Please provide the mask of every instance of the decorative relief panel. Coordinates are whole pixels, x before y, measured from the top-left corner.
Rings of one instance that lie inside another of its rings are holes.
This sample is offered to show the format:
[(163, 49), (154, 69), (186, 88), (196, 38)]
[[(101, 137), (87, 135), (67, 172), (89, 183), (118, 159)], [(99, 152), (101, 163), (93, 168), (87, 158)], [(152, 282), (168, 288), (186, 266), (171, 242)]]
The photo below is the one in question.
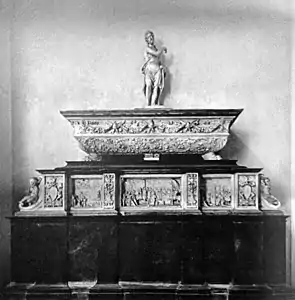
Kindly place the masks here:
[(72, 176), (72, 209), (103, 209), (103, 176), (89, 176), (83, 175), (85, 176)]
[(236, 197), (236, 209), (254, 209), (258, 210), (258, 192), (259, 194), (258, 186), (259, 174), (251, 173), (243, 173), (241, 174), (236, 174), (236, 190), (237, 188)]
[(111, 173), (109, 173), (103, 175), (104, 189), (104, 208), (114, 209), (115, 207), (115, 174)]
[(182, 179), (181, 175), (125, 175), (121, 177), (121, 207), (129, 209), (172, 209), (183, 208), (181, 181)]
[(241, 110), (191, 110), (155, 109), (151, 110), (141, 109), (135, 109), (133, 110), (115, 110), (107, 111), (95, 110), (90, 112), (84, 111), (71, 111), (61, 112), (64, 117), (69, 121), (74, 130), (74, 136), (79, 143), (82, 150), (94, 158), (94, 154), (100, 155), (117, 154), (128, 154), (128, 155), (149, 153), (166, 154), (198, 154), (202, 155), (209, 154), (205, 159), (218, 159), (212, 154), (221, 150), (226, 144), (229, 134), (229, 130), (237, 117), (241, 112)]
[(60, 208), (64, 208), (64, 175), (47, 175), (45, 176), (44, 177), (44, 208), (56, 209)]
[(132, 154), (155, 153), (183, 153), (188, 154), (193, 153), (198, 154), (202, 154), (210, 152), (219, 152), (225, 145), (229, 136), (205, 137), (176, 137), (178, 136), (170, 137), (164, 137), (166, 136), (158, 137), (123, 137), (118, 136), (110, 137), (77, 136), (76, 136), (76, 138), (79, 142), (82, 150), (83, 150), (87, 153), (95, 153), (100, 154), (104, 153), (113, 154)]
[(203, 209), (206, 210), (214, 209), (215, 210), (229, 210), (233, 209), (234, 205), (234, 192), (233, 175), (225, 175), (219, 174), (217, 175), (203, 175), (204, 180), (204, 184), (203, 203)]
[(74, 129), (75, 135), (84, 134), (97, 134), (101, 135), (112, 134), (169, 134), (188, 133), (186, 134), (194, 133), (228, 133), (230, 123), (232, 118), (219, 118), (204, 118), (182, 119), (156, 119), (158, 118), (150, 119), (123, 119), (112, 120), (106, 119), (94, 120), (69, 120)]
[(198, 173), (187, 173), (187, 192), (186, 207), (189, 208), (198, 208), (199, 206), (199, 180)]
[(100, 175), (75, 175), (71, 177), (71, 185), (72, 189), (71, 198), (71, 210), (74, 212), (92, 212), (109, 209), (115, 209), (115, 174), (111, 173)]

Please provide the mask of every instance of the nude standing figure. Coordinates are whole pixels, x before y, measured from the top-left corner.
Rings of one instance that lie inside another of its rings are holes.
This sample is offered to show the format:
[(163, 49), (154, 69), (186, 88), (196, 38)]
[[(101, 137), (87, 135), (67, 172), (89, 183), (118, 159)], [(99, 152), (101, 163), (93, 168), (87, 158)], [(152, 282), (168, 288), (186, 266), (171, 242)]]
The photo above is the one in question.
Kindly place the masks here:
[(151, 31), (147, 31), (145, 34), (145, 40), (147, 44), (144, 55), (145, 59), (145, 62), (141, 69), (144, 76), (144, 92), (148, 106), (153, 106), (160, 105), (159, 100), (161, 94), (164, 88), (164, 81), (166, 73), (165, 68), (161, 61), (161, 57), (163, 53), (167, 53), (167, 49), (168, 48), (164, 47), (160, 50), (158, 50), (154, 43), (154, 33)]

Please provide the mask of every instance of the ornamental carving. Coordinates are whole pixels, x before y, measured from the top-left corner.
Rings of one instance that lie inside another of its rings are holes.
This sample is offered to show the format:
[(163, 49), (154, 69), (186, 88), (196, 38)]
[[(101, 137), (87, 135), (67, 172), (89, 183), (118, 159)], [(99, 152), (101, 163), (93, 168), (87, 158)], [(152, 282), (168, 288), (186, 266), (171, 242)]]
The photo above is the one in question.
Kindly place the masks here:
[(44, 179), (44, 208), (63, 208), (64, 206), (64, 179), (63, 175), (46, 175)]
[(231, 209), (233, 206), (233, 185), (231, 176), (227, 176), (221, 177), (221, 175), (204, 175), (205, 184), (204, 182), (205, 188), (205, 192), (203, 202), (203, 208), (213, 209)]
[(229, 134), (229, 130), (237, 117), (241, 112), (241, 110), (224, 110), (220, 109), (216, 110), (178, 110), (168, 109), (147, 109), (117, 110), (71, 111), (61, 112), (64, 117), (69, 121), (74, 129), (74, 136), (80, 144), (81, 149), (93, 158), (95, 154), (99, 155), (118, 154), (126, 154), (131, 155), (152, 153), (163, 154), (179, 154), (183, 153), (205, 155), (204, 160), (218, 160), (222, 158), (214, 153), (220, 151), (226, 144)]
[(199, 204), (199, 184), (198, 179), (199, 181), (198, 174), (196, 173), (187, 173), (187, 195), (186, 204), (187, 208), (198, 208)]
[(280, 208), (281, 204), (279, 200), (274, 196), (272, 195), (271, 190), (271, 183), (270, 179), (262, 174), (261, 173), (259, 177), (260, 181), (260, 190), (261, 208), (264, 210), (276, 210)]
[(85, 152), (90, 154), (92, 153), (101, 154), (105, 153), (114, 154), (132, 154), (155, 153), (183, 153), (188, 154), (192, 153), (197, 154), (201, 154), (220, 151), (225, 145), (227, 141), (228, 136), (216, 137), (108, 137), (94, 137), (76, 136), (76, 138), (79, 142), (81, 147)]
[(39, 186), (42, 180), (42, 178), (32, 177), (29, 182), (30, 183), (29, 188), (27, 194), (23, 197), (19, 203), (19, 207), (20, 211), (29, 211), (39, 209), (42, 207), (42, 198), (40, 198), (40, 188)]
[(103, 180), (102, 176), (98, 177), (88, 177), (84, 176), (79, 178), (72, 178), (72, 189), (73, 187), (72, 196), (72, 208), (77, 209), (81, 208), (98, 209), (103, 207)]
[(115, 174), (111, 173), (109, 173), (103, 175), (103, 179), (104, 195), (104, 203), (103, 201), (104, 208), (110, 209), (114, 209), (115, 207)]
[(127, 208), (150, 208), (154, 209), (163, 208), (177, 208), (181, 207), (182, 203), (181, 198), (181, 176), (174, 177), (166, 176), (149, 177), (151, 176), (132, 177), (124, 176), (121, 179), (121, 206)]
[(237, 208), (247, 209), (248, 208), (258, 208), (258, 174), (237, 174)]
[(205, 118), (183, 119), (144, 119), (108, 120), (104, 119), (98, 120), (95, 119), (91, 120), (70, 120), (71, 125), (73, 126), (75, 135), (88, 134), (102, 135), (111, 134), (126, 135), (135, 134), (185, 134), (218, 133), (228, 133), (230, 123), (233, 118), (218, 118)]

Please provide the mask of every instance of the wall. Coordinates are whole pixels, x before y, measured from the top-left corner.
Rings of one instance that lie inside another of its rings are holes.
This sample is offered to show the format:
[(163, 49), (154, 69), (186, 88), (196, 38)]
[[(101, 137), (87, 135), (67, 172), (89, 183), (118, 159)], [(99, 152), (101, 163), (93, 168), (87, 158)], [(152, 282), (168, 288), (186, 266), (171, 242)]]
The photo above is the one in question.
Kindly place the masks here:
[(8, 282), (9, 278), (10, 260), (10, 249), (9, 245), (10, 229), (10, 225), (6, 217), (11, 215), (12, 191), (12, 142), (11, 135), (12, 131), (11, 116), (10, 75), (11, 71), (10, 60), (10, 26), (11, 2), (8, 0), (0, 1), (0, 43), (1, 47), (0, 56), (0, 127), (0, 205), (0, 287), (4, 284)]
[(148, 28), (155, 31), (158, 44), (164, 43), (168, 49), (166, 63), (170, 71), (165, 105), (174, 108), (245, 108), (233, 128), (233, 136), (223, 154), (228, 158), (239, 158), (239, 163), (251, 167), (265, 167), (265, 172), (272, 180), (274, 194), (281, 200), (286, 211), (290, 211), (290, 78), (291, 24), (289, 15), (290, 1), (286, 0), (198, 0), (155, 0), (151, 1), (135, 0), (45, 0), (17, 0), (13, 11), (11, 61), (12, 78), (11, 83), (13, 130), (13, 188), (15, 204), (27, 187), (29, 176), (33, 175), (36, 168), (51, 168), (62, 165), (67, 160), (78, 160), (84, 157), (73, 138), (71, 127), (59, 114), (59, 110), (70, 109), (123, 108), (141, 107), (145, 105), (142, 93), (142, 77), (140, 70), (143, 61), (144, 33)]
[(143, 35), (146, 29), (154, 30), (160, 43), (164, 43), (168, 49), (166, 62), (171, 74), (168, 85), (169, 92), (165, 105), (174, 108), (241, 108), (245, 109), (235, 125), (233, 140), (225, 154), (230, 157), (239, 159), (239, 163), (251, 166), (264, 167), (266, 175), (271, 177), (275, 193), (283, 202), (285, 207), (289, 210), (290, 182), (290, 97), (289, 80), (290, 24), (287, 13), (289, 1), (232, 1), (228, 0), (216, 1), (187, 1), (165, 0), (149, 1), (127, 0), (123, 1), (67, 0), (60, 1), (18, 0), (14, 13), (13, 62), (13, 79), (12, 86), (14, 130), (13, 137), (14, 151), (14, 193), (18, 198), (27, 184), (27, 179), (36, 168), (55, 167), (63, 164), (65, 160), (83, 159), (83, 154), (72, 137), (71, 128), (58, 112), (63, 109), (125, 108), (140, 107), (145, 105), (142, 93), (142, 77), (140, 70), (143, 59), (144, 41)]
[[(291, 83), (292, 98), (291, 105), (291, 134), (290, 138), (291, 142), (291, 186), (291, 225), (292, 236), (291, 243), (291, 253), (290, 257), (292, 264), (291, 275), (292, 273), (291, 280), (292, 286), (295, 287), (295, 237), (294, 239), (295, 233), (295, 177), (295, 117), (294, 119), (295, 113), (295, 97), (294, 99), (295, 84), (294, 79)], [(292, 54), (292, 65), (290, 63), (291, 75), (293, 79), (295, 75), (295, 70), (294, 66), (295, 60), (295, 52), (293, 49)], [(295, 13), (295, 4), (293, 1), (292, 6), (292, 15), (294, 19)], [(295, 41), (293, 36), (292, 41), (292, 48), (294, 49), (295, 45)], [(293, 20), (292, 27), (292, 33), (295, 29), (295, 25)]]

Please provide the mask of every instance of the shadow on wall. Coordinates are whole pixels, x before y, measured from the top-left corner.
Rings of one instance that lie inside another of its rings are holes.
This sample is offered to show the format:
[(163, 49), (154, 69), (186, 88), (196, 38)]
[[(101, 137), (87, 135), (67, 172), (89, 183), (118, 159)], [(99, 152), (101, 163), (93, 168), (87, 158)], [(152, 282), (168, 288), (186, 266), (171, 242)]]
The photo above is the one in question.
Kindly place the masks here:
[(238, 159), (245, 156), (245, 155), (249, 150), (245, 143), (248, 139), (248, 135), (247, 132), (243, 132), (239, 131), (240, 132), (234, 131), (230, 131), (230, 134), (228, 138), (228, 141), (225, 147), (221, 150), (219, 154), (221, 155), (223, 159), (234, 160), (240, 160)]
[[(165, 99), (169, 97), (171, 93), (172, 84), (173, 80), (173, 76), (171, 72), (170, 73), (170, 68), (173, 64), (174, 57), (173, 54), (169, 54), (169, 49), (167, 49), (168, 51), (168, 53), (162, 57), (162, 62), (163, 64), (166, 68), (165, 83), (165, 87), (162, 94), (160, 99), (160, 103), (161, 105), (165, 105)], [(163, 48), (165, 46), (162, 40), (160, 40), (156, 41), (156, 43), (159, 47), (159, 49)]]
[[(230, 135), (228, 141), (226, 145), (219, 153), (223, 159), (233, 160), (237, 160), (237, 165), (245, 165), (239, 162), (239, 159), (247, 156), (252, 158), (255, 163), (254, 168), (262, 168), (262, 172), (265, 176), (270, 177), (271, 183), (271, 189), (273, 194), (278, 197), (282, 204), (282, 210), (288, 214), (289, 209), (288, 196), (288, 192), (281, 183), (276, 181), (272, 181), (272, 176), (268, 172), (267, 168), (264, 168), (263, 164), (254, 152), (253, 152), (247, 146), (247, 142), (250, 135), (245, 131), (230, 131)], [(248, 165), (245, 166), (249, 167)]]

